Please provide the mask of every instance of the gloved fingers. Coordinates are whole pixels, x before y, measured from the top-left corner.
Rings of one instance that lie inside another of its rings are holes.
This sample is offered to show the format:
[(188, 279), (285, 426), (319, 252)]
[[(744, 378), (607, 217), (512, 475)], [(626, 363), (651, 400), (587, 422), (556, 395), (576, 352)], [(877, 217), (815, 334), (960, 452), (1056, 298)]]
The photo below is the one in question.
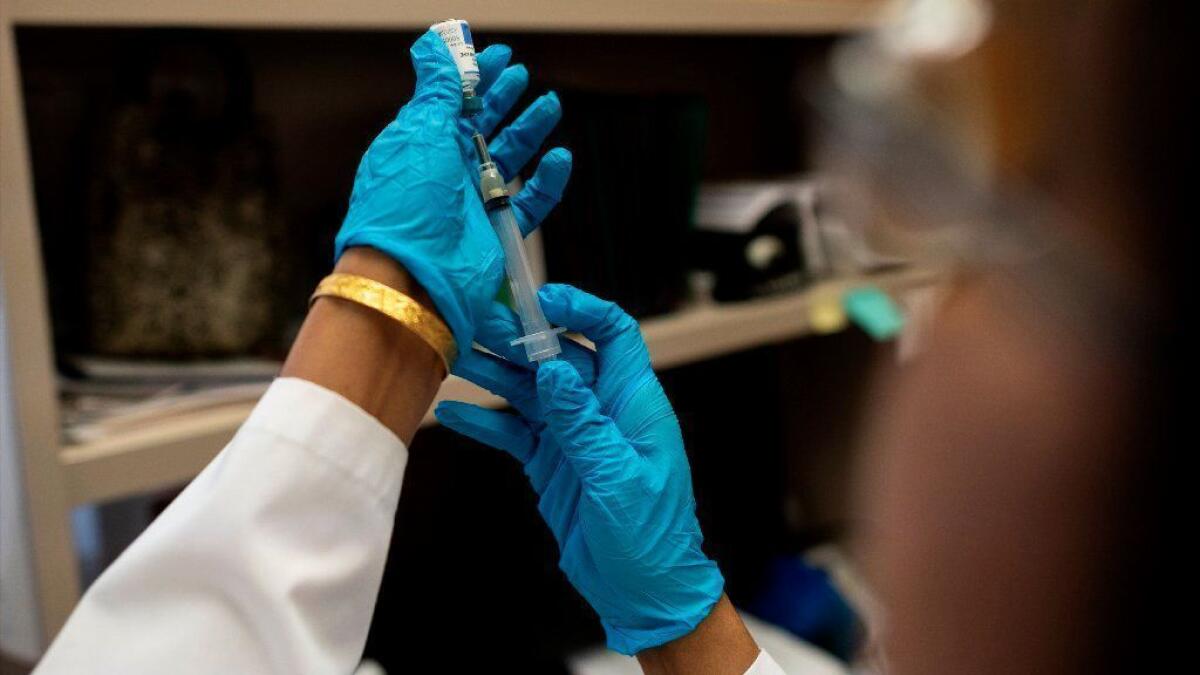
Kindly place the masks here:
[(536, 438), (526, 422), (517, 416), (457, 401), (444, 401), (435, 408), (435, 416), (444, 426), (481, 443), (507, 452), (524, 465), (532, 459), (536, 445)]
[[(495, 302), (491, 309), (477, 325), (475, 339), (481, 345), (513, 365), (528, 371), (536, 371), (536, 364), (529, 361), (524, 349), (521, 345), (513, 345), (512, 341), (521, 337), (520, 320), (512, 309), (500, 302)], [(560, 357), (573, 365), (585, 383), (589, 385), (595, 381), (595, 354), (592, 350), (564, 337), (559, 337), (563, 352)]]
[(556, 93), (550, 92), (539, 97), (511, 124), (503, 129), (489, 145), (489, 151), (499, 170), (506, 179), (512, 179), (533, 156), (560, 120), (562, 115), (561, 104)]
[(611, 364), (619, 364), (627, 370), (650, 366), (649, 354), (636, 321), (617, 305), (610, 301), (604, 300), (566, 284), (546, 284), (539, 290), (539, 298), (546, 316), (550, 322), (581, 333), (595, 344), (601, 373)]
[(475, 88), (476, 94), (482, 96), (496, 83), (510, 61), (512, 54), (511, 48), (503, 44), (494, 44), (477, 53), (477, 62), (480, 73), (480, 79)]
[(532, 364), (528, 364), (523, 347), (510, 343), (520, 337), (520, 322), (514, 311), (506, 305), (498, 301), (494, 301), (490, 310), (476, 326), (475, 341), (488, 350), (511, 363), (515, 367), (520, 367), (527, 371), (533, 370)]
[(545, 496), (552, 482), (558, 481), (557, 489), (571, 488), (578, 492), (579, 479), (570, 468), (557, 444), (553, 441), (551, 436), (544, 436), (548, 433), (543, 425), (531, 425), (535, 432), (542, 435), (539, 446), (525, 466), (525, 471), (530, 481), (531, 486), (537, 494)]
[(410, 55), (416, 76), (416, 84), (412, 103), (427, 102), (435, 104), (449, 112), (457, 112), (461, 107), (462, 93), (460, 76), (449, 51), (445, 44), (435, 32), (428, 30), (410, 47)]
[(475, 116), (474, 123), (477, 130), (485, 136), (489, 136), (500, 122), (507, 116), (528, 85), (529, 76), (525, 66), (518, 64), (504, 69), (489, 88), (484, 96), (483, 109)]
[(455, 374), (505, 399), (521, 414), (534, 421), (541, 419), (533, 374), (502, 359), (476, 350), (472, 350), (459, 358), (454, 367)]
[(539, 162), (533, 176), (515, 196), (510, 200), (523, 237), (529, 235), (560, 201), (567, 184), (572, 168), (572, 154), (564, 148), (556, 147), (547, 152)]
[(592, 494), (606, 494), (610, 486), (624, 483), (640, 473), (640, 463), (644, 461), (626, 440), (614, 421), (601, 413), (599, 402), (590, 388), (586, 387), (573, 367), (564, 361), (548, 361), (540, 365), (537, 374), (537, 390), (545, 424), (587, 490), (591, 490)]
[[(578, 525), (577, 516), (582, 486), (581, 482), (561, 453), (550, 444), (541, 446), (536, 452), (532, 461), (526, 464), (526, 473), (529, 477), (535, 492), (539, 495), (538, 510), (558, 541), (560, 554), (571, 530)], [(549, 470), (543, 466), (550, 466)]]

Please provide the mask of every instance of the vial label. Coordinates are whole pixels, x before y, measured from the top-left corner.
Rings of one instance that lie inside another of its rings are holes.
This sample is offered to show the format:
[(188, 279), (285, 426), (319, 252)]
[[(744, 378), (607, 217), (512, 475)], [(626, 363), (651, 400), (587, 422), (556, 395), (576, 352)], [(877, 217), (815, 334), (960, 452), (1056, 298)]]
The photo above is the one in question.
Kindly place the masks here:
[(430, 26), (447, 46), (453, 57), (464, 87), (473, 90), (480, 78), (480, 74), (472, 38), (468, 22), (461, 20), (452, 19)]

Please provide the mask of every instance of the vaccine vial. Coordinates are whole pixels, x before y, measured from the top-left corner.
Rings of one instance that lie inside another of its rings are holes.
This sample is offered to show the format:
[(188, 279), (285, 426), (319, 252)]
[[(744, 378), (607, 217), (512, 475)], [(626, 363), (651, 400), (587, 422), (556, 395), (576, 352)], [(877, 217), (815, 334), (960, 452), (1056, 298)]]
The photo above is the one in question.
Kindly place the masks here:
[(461, 79), (463, 95), (462, 113), (466, 116), (475, 116), (482, 108), (482, 99), (476, 95), (475, 88), (481, 78), (469, 25), (466, 20), (449, 19), (431, 26), (431, 30), (436, 32), (448, 48), (454, 60)]

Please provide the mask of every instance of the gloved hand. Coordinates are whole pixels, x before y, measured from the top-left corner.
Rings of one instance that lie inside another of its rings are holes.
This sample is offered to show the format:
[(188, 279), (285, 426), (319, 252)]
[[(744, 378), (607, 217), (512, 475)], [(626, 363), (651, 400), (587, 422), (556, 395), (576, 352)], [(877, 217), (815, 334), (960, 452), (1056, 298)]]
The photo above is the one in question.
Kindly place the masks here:
[[(504, 277), (504, 262), (500, 246), (483, 209), (478, 186), (478, 162), (471, 140), (473, 122), (461, 116), (461, 80), (448, 49), (435, 33), (428, 30), (409, 50), (417, 78), (413, 98), (369, 146), (358, 167), (347, 215), (336, 239), (336, 258), (349, 246), (371, 246), (396, 259), (427, 292), (454, 335), (461, 355), (470, 351), (476, 324), (488, 310)], [(537, 99), (521, 116), (492, 140), (488, 148), (505, 178), (511, 178), (530, 159), (561, 117), (560, 102), (551, 92)], [(477, 90), (484, 95), (484, 108), (473, 123), (486, 137), (505, 116), (528, 84), (528, 74), (521, 65), (506, 67), (512, 50), (496, 44), (478, 54), (481, 77)], [(544, 155), (532, 178), (511, 202), (523, 233), (534, 229), (561, 197), (571, 170), (571, 156), (567, 150), (557, 147)]]
[(616, 305), (565, 285), (546, 285), (539, 294), (548, 321), (580, 332), (596, 344), (596, 352), (564, 339), (562, 359), (545, 362), (534, 372), (521, 349), (509, 345), (519, 334), (519, 322), (509, 309), (497, 303), (479, 329), (478, 342), (507, 361), (475, 350), (460, 359), (460, 375), (509, 400), (520, 417), (459, 402), (443, 402), (435, 411), (442, 424), (478, 441), (505, 450), (521, 461), (539, 499), (539, 510), (560, 545), (560, 568), (600, 616), (610, 648), (629, 655), (688, 634), (707, 616), (722, 595), (724, 580), (716, 565), (701, 550), (702, 536), (696, 516), (689, 468), (677, 419), (656, 377), (636, 322)]

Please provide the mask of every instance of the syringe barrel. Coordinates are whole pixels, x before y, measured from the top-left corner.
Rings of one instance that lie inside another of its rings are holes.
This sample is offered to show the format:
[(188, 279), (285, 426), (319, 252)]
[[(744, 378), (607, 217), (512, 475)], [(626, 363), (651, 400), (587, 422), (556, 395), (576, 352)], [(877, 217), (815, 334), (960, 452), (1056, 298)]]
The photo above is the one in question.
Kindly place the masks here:
[(504, 254), (507, 274), (516, 311), (521, 321), (523, 337), (516, 341), (524, 345), (529, 360), (539, 362), (553, 357), (561, 352), (557, 331), (551, 328), (544, 315), (537, 298), (537, 291), (519, 227), (506, 197), (488, 205), (488, 216), (500, 242)]

